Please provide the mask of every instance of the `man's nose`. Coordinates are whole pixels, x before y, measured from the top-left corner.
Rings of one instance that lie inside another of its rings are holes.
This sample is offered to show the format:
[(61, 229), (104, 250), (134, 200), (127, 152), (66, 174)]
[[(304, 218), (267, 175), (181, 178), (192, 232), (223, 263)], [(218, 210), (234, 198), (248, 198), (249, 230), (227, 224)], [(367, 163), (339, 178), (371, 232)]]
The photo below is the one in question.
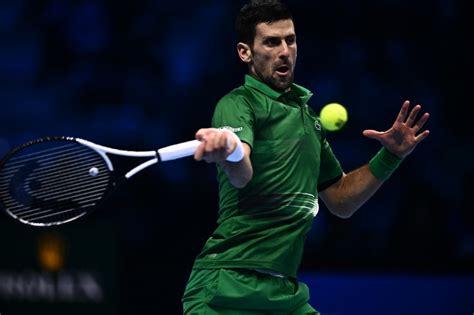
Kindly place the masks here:
[(282, 41), (281, 46), (280, 55), (279, 53), (280, 58), (288, 58), (289, 56), (289, 49), (288, 44), (284, 41)]

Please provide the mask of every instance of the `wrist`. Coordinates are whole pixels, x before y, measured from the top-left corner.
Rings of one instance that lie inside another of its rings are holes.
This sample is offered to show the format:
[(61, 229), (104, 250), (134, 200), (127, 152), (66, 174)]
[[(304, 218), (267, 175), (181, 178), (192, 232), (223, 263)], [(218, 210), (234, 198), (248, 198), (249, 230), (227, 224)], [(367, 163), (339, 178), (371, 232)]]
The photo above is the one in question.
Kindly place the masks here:
[[(226, 132), (231, 135), (234, 139), (235, 143), (235, 147), (233, 151), (227, 156), (226, 160), (232, 162), (238, 162), (242, 160), (244, 156), (244, 149), (241, 141), (239, 137), (232, 131), (228, 129), (223, 128), (222, 130)], [(228, 140), (227, 145), (229, 148), (231, 145)]]
[(398, 157), (389, 151), (384, 147), (369, 161), (368, 166), (373, 175), (378, 179), (384, 181), (390, 177), (392, 173), (396, 170), (402, 161), (402, 159)]

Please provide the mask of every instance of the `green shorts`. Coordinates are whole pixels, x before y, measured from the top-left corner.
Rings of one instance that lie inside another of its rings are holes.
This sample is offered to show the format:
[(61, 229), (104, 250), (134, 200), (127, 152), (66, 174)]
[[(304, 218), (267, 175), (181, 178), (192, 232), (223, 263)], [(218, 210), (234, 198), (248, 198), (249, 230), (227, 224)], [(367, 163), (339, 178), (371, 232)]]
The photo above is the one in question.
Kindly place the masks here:
[(244, 269), (193, 269), (182, 299), (184, 315), (214, 315), (218, 314), (239, 315), (247, 314), (258, 315), (286, 315), (321, 314), (308, 304), (309, 298), (309, 291), (306, 285), (290, 278), (283, 278), (265, 274), (256, 271)]

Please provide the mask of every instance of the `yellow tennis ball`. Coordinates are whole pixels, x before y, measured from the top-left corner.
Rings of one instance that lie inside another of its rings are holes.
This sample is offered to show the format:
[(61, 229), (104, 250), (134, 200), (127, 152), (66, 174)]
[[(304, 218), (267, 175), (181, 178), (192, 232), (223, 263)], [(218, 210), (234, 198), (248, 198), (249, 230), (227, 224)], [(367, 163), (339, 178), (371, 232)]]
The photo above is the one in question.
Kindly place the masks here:
[(321, 110), (320, 115), (320, 119), (323, 126), (326, 130), (331, 131), (336, 131), (342, 128), (346, 123), (348, 119), (348, 115), (347, 111), (345, 107), (338, 103), (331, 103), (324, 106)]

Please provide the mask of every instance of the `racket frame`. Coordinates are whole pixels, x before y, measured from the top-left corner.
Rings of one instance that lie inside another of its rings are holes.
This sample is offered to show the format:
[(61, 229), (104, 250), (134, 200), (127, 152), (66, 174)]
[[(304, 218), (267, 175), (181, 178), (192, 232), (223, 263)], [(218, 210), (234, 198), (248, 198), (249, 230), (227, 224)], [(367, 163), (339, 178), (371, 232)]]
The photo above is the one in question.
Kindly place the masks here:
[[(122, 181), (130, 178), (142, 170), (152, 165), (162, 161), (167, 161), (177, 159), (188, 156), (193, 155), (196, 149), (199, 145), (201, 141), (195, 140), (189, 141), (165, 147), (152, 151), (133, 151), (116, 149), (97, 144), (87, 140), (75, 137), (61, 136), (53, 136), (49, 137), (45, 137), (27, 142), (13, 149), (4, 156), (0, 161), (0, 169), (13, 156), (18, 152), (33, 145), (42, 143), (55, 141), (76, 142), (94, 151), (101, 156), (105, 163), (111, 174), (108, 188), (104, 191), (104, 195), (97, 204), (80, 214), (71, 218), (61, 221), (42, 223), (25, 220), (17, 216), (6, 208), (4, 209), (7, 214), (22, 223), (34, 226), (39, 226), (44, 227), (64, 224), (77, 219), (91, 212), (99, 206), (115, 188), (117, 188)], [(134, 167), (122, 176), (115, 173), (113, 163), (107, 154), (112, 154), (118, 156), (145, 158), (150, 157), (150, 159)]]

